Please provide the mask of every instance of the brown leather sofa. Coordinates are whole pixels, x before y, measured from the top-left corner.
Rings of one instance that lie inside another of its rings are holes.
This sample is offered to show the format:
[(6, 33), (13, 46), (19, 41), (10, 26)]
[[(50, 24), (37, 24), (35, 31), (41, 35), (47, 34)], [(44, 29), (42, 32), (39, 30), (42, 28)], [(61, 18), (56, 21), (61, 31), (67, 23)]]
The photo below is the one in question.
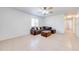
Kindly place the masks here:
[(56, 30), (55, 29), (51, 29), (53, 28), (48, 26), (44, 26), (42, 27), (32, 27), (30, 31), (30, 34), (35, 35), (42, 33), (40, 32), (46, 30), (52, 31), (51, 32), (52, 34), (56, 33)]
[(41, 27), (44, 29), (42, 30), (50, 30), (53, 35), (54, 33), (55, 35), (56, 31), (55, 29), (52, 29), (52, 27), (46, 26)]
[(39, 27), (32, 27), (30, 31), (30, 32), (32, 35), (36, 35), (41, 33), (41, 30), (37, 28)]

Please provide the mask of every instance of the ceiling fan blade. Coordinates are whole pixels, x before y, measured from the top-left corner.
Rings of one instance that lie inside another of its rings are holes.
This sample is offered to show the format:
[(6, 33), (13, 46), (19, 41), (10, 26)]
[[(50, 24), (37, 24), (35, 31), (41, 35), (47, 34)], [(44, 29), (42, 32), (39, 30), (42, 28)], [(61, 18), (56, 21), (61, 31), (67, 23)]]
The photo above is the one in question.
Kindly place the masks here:
[(48, 12), (51, 13), (53, 13), (53, 11)]

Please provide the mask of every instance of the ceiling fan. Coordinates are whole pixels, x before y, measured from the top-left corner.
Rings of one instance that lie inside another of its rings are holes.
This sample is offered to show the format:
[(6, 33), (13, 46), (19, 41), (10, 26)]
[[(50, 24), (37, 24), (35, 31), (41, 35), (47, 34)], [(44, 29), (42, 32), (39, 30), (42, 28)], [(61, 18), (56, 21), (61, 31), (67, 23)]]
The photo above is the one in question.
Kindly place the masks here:
[(53, 13), (53, 7), (40, 7), (40, 11), (39, 11), (41, 14), (45, 16), (45, 15), (49, 15)]

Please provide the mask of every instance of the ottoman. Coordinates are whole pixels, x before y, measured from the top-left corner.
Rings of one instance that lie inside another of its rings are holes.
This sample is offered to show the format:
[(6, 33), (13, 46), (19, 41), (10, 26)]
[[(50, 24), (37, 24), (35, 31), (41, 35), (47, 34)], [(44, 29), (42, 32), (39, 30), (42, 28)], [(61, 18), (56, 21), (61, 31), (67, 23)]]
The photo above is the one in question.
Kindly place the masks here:
[(41, 32), (41, 36), (47, 37), (51, 35), (52, 34), (50, 30), (45, 30)]

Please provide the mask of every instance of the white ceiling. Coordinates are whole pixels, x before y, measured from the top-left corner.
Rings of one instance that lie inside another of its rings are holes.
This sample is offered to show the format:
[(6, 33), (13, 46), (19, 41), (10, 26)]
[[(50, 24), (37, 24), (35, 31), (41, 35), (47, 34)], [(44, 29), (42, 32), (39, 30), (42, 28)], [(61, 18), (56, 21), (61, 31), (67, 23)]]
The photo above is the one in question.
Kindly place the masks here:
[[(39, 12), (40, 8), (38, 7), (16, 7), (15, 9), (19, 10), (19, 11), (27, 13), (33, 15), (44, 17), (47, 17), (43, 15)], [(53, 11), (52, 9), (53, 13), (51, 15), (64, 14), (72, 10), (74, 10), (78, 11), (79, 9), (78, 7), (53, 7)], [(48, 16), (50, 16), (49, 14)]]

